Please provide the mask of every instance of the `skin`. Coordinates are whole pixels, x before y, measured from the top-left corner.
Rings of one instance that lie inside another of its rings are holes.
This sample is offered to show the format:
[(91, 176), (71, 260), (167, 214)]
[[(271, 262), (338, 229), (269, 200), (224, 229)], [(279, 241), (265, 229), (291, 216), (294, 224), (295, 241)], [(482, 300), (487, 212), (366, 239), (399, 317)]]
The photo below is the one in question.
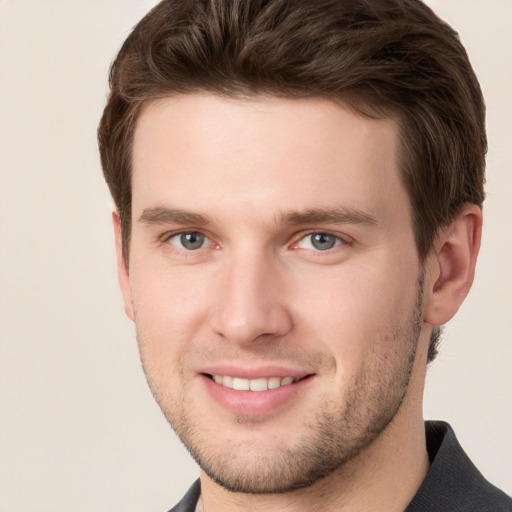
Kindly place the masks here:
[[(163, 412), (201, 466), (202, 498), (205, 510), (307, 510), (339, 507), (343, 510), (403, 510), (415, 494), (428, 468), (421, 407), (427, 350), (432, 326), (444, 323), (454, 314), (470, 287), (480, 238), (481, 210), (469, 204), (451, 226), (440, 233), (433, 252), (424, 266), (420, 265), (414, 241), (409, 200), (399, 177), (398, 124), (390, 119), (375, 120), (356, 115), (342, 105), (323, 99), (293, 100), (258, 97), (235, 101), (200, 92), (147, 103), (136, 126), (133, 154), (133, 212), (129, 267), (122, 258), (120, 224), (115, 213), (119, 276), (128, 316), (135, 321), (142, 362), (150, 387)], [(305, 379), (275, 393), (275, 403), (260, 393), (227, 391), (207, 376), (215, 373), (245, 377), (299, 375)], [(312, 234), (322, 235), (333, 247), (314, 246)], [(191, 235), (197, 246), (184, 246), (183, 234)]]

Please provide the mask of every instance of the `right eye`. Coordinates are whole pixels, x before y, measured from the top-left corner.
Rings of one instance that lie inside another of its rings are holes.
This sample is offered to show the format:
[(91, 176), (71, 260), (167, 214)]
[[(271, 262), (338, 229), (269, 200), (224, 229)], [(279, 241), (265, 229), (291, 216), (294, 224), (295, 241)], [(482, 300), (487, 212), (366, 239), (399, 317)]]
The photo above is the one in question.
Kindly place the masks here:
[(183, 233), (178, 233), (169, 237), (167, 241), (172, 245), (178, 248), (183, 250), (192, 251), (200, 249), (205, 247), (212, 242), (204, 235), (198, 232), (181, 232)]

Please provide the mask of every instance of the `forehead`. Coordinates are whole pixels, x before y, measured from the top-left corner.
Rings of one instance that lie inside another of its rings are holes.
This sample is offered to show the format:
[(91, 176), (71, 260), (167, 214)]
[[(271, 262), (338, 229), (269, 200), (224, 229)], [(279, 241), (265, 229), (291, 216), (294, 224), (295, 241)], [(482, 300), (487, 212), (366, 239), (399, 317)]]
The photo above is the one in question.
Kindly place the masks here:
[(359, 115), (342, 104), (320, 98), (302, 99), (286, 99), (267, 97), (236, 99), (221, 98), (207, 93), (170, 96), (147, 104), (141, 113), (135, 131), (133, 153), (133, 207), (134, 215), (146, 208), (160, 204), (200, 211), (208, 214), (226, 211), (228, 204), (246, 214), (266, 208), (268, 212), (339, 205), (377, 213), (400, 196), (408, 202), (399, 178), (397, 157), (398, 125), (393, 119), (373, 119)]

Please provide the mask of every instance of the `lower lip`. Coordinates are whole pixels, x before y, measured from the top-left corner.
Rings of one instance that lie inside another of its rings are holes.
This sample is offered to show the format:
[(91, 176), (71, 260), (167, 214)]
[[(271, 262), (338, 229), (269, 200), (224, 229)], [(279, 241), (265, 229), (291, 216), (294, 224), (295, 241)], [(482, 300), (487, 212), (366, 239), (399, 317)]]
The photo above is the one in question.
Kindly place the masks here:
[(275, 389), (258, 392), (250, 391), (240, 391), (229, 388), (215, 382), (207, 376), (203, 375), (201, 377), (209, 393), (215, 401), (225, 409), (239, 415), (252, 416), (260, 416), (268, 414), (289, 403), (310, 384), (312, 380), (312, 376), (300, 380), (292, 384), (281, 386)]

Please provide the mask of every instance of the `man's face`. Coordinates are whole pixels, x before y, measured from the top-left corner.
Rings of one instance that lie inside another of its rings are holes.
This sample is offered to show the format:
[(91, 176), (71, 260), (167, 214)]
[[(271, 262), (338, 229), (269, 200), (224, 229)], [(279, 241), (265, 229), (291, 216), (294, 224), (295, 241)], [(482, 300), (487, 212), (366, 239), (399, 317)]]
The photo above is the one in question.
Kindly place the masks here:
[(372, 120), (358, 116), (341, 106), (323, 99), (295, 100), (274, 99), (228, 100), (206, 94), (180, 95), (147, 105), (137, 124), (133, 152), (133, 217), (129, 272), (120, 269), (128, 314), (135, 320), (142, 361), (149, 384), (163, 412), (206, 473), (229, 489), (247, 492), (276, 492), (305, 486), (335, 470), (377, 439), (399, 410), (408, 386), (418, 341), (422, 327), (422, 271), (415, 246), (408, 198), (399, 178), (397, 157), (398, 127), (392, 120)]

